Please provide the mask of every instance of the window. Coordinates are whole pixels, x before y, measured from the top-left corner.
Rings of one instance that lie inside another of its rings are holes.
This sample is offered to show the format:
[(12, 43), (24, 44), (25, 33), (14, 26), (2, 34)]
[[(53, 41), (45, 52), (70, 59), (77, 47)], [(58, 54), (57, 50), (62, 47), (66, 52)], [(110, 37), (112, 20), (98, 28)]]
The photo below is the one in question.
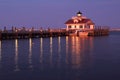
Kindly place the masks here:
[(83, 26), (79, 26), (79, 28), (83, 28)]
[(68, 26), (68, 28), (71, 28), (71, 26)]
[(76, 24), (75, 27), (76, 29)]
[(75, 18), (74, 23), (78, 23), (78, 20), (76, 19)]

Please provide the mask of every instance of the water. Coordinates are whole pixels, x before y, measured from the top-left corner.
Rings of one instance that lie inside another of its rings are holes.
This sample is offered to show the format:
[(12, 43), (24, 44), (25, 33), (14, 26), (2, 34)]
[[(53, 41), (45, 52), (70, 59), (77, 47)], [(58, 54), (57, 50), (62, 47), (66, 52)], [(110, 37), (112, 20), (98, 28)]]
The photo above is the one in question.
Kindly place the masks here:
[(120, 80), (120, 32), (111, 32), (109, 36), (97, 37), (54, 37), (46, 38), (28, 39), (4, 40), (0, 41), (0, 80)]

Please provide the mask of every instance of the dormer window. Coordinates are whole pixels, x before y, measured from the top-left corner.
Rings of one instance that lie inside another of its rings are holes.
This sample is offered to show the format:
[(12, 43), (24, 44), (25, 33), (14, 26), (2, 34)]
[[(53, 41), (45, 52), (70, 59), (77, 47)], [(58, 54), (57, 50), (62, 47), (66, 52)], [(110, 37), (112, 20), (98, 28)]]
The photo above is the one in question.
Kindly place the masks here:
[(74, 23), (78, 23), (78, 20), (76, 19), (75, 18)]

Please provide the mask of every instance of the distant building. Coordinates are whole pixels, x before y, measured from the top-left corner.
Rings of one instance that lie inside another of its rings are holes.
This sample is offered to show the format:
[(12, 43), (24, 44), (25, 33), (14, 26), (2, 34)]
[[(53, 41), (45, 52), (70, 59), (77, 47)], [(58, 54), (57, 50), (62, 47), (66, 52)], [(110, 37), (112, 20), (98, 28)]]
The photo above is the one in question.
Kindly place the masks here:
[(87, 18), (81, 15), (83, 14), (79, 11), (76, 16), (73, 17), (65, 22), (66, 26), (66, 29), (69, 30), (85, 30), (94, 29), (94, 25), (95, 25), (92, 21), (92, 20)]

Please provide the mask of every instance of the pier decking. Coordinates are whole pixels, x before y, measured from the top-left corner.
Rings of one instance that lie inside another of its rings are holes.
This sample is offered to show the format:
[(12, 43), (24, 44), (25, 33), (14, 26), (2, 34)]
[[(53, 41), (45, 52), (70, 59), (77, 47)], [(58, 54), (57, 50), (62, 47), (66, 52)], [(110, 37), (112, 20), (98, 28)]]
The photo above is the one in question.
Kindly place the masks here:
[[(20, 39), (33, 38), (37, 38), (44, 37), (42, 38), (46, 37), (50, 37), (65, 36), (69, 36), (69, 35), (71, 32), (71, 30), (61, 29), (48, 29), (44, 30), (42, 29), (38, 30), (32, 29), (24, 29), (24, 28), (20, 30), (16, 29), (8, 30), (6, 30), (6, 28), (2, 31), (1, 29), (0, 32), (0, 38), (1, 40), (8, 39)], [(98, 28), (96, 29), (87, 31), (89, 32), (88, 36), (104, 36), (109, 35), (109, 29), (107, 28)]]
[(108, 36), (109, 34), (109, 28), (98, 28), (96, 29), (92, 30), (94, 31), (89, 32), (89, 35), (87, 36)]
[(58, 30), (19, 30), (21, 31), (15, 30), (10, 30), (0, 31), (0, 39), (19, 39), (32, 38), (46, 37), (51, 37), (62, 36), (66, 36), (69, 34), (65, 31), (67, 30), (61, 29), (63, 30), (60, 29)]

